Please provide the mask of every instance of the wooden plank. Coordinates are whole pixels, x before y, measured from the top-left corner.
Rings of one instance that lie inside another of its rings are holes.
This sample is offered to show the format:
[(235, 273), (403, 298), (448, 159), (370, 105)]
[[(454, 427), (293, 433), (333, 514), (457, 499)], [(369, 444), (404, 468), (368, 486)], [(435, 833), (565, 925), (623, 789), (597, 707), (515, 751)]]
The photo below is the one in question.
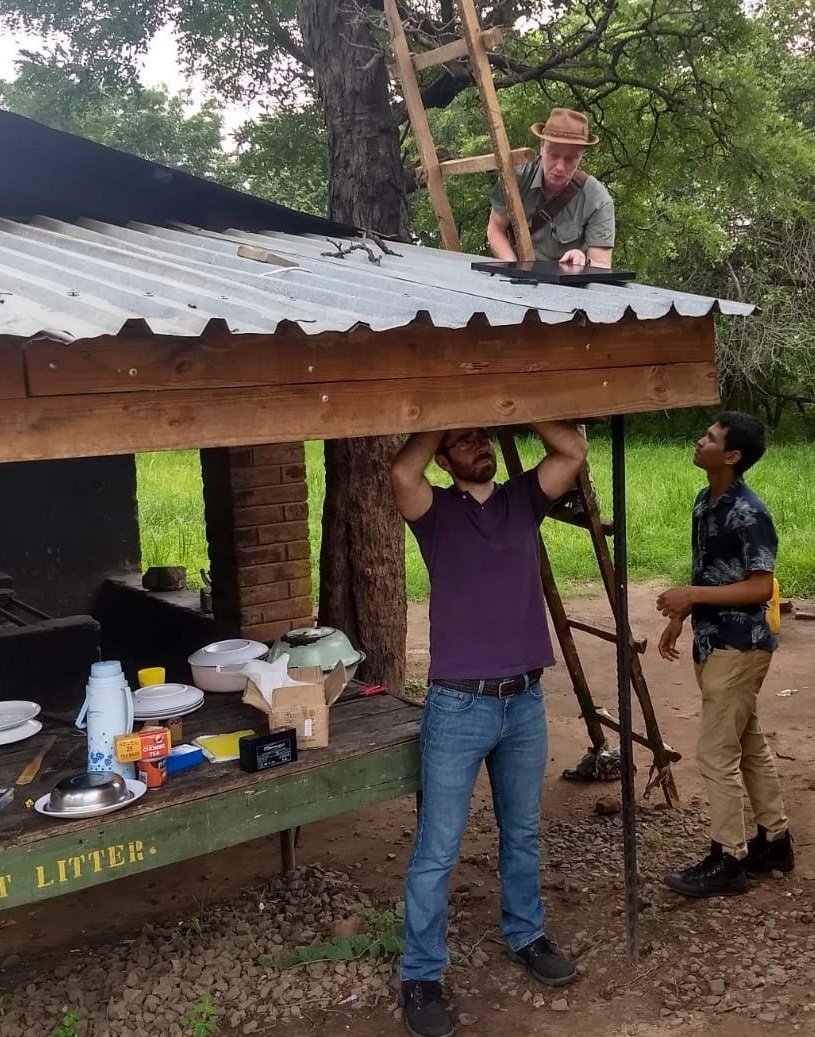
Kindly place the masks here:
[[(601, 725), (614, 731), (615, 733), (620, 734), (620, 723), (612, 717), (602, 708), (597, 710), (598, 721)], [(632, 741), (648, 749), (653, 749), (648, 740), (645, 736), (637, 732), (632, 732), (631, 737)], [(680, 753), (665, 746), (662, 746), (665, 755), (670, 758), (671, 762), (677, 762), (682, 758)]]
[(19, 339), (0, 337), (0, 399), (23, 398), (27, 395), (26, 386), (24, 360), (24, 352)]
[[(569, 618), (568, 623), (570, 629), (579, 631), (591, 634), (605, 641), (613, 644), (617, 644), (617, 635), (616, 630), (614, 631), (599, 627), (595, 625)], [(634, 651), (640, 654), (644, 653), (647, 647), (647, 638), (639, 639), (632, 639), (631, 644)]]
[(96, 395), (92, 397), (67, 396), (8, 401), (0, 412), (0, 461), (91, 456), (157, 450), (280, 442), (378, 435), (478, 425), (506, 425), (541, 420), (642, 412), (718, 403), (716, 372), (713, 362), (698, 363), (515, 374), (477, 374), (466, 379), (466, 391), (461, 378), (417, 378), (403, 381), (341, 382), (310, 386), (282, 386)]
[(445, 248), (461, 252), (461, 245), (455, 222), (440, 172), (438, 157), (412, 62), (412, 58), (395, 0), (384, 0), (384, 9), (389, 28), (403, 96), (410, 120), (428, 188)]
[(354, 380), (407, 379), (430, 375), (453, 376), (711, 361), (715, 350), (713, 317), (671, 317), (645, 322), (626, 320), (613, 324), (581, 325), (577, 323), (545, 325), (532, 321), (509, 327), (472, 326), (453, 330), (415, 325), (377, 333), (364, 328), (347, 335), (328, 333), (311, 337), (301, 336), (225, 335), (204, 341), (166, 337), (122, 338), (108, 337), (69, 344), (46, 341), (31, 343), (25, 356), (30, 396), (45, 396), (282, 384), (310, 384)]
[(515, 174), (508, 141), (487, 55), (481, 42), (481, 28), (473, 0), (456, 0), (464, 37), (468, 44), (473, 73), (481, 99), (494, 151), (497, 158), (497, 166), (504, 196), (514, 233), (516, 257), (522, 260), (532, 260), (534, 256), (533, 246)]
[(410, 742), (336, 762), (299, 774), (286, 774), (254, 785), (218, 793), (197, 800), (153, 811), (140, 804), (85, 827), (73, 826), (75, 830), (4, 849), (0, 866), (0, 910), (39, 901), (159, 867), (411, 793), (419, 788), (418, 738)]
[[(620, 735), (620, 723), (605, 708), (599, 707), (596, 712), (600, 723)], [(668, 764), (678, 762), (682, 759), (682, 754), (662, 741), (660, 750)], [(653, 746), (647, 737), (641, 734), (634, 732), (631, 739), (638, 744), (653, 751)], [(678, 804), (678, 796), (675, 800)]]
[[(412, 66), (418, 71), (429, 67), (433, 67), (451, 61), (467, 58), (469, 53), (466, 40), (461, 39), (424, 52), (411, 54)], [(503, 31), (497, 27), (480, 32), (482, 44), (488, 51), (494, 49), (500, 45), (503, 40)]]
[[(497, 160), (495, 154), (491, 153), (483, 155), (472, 156), (440, 162), (440, 169), (443, 177), (456, 175), (469, 174), (493, 170), (497, 168)], [(510, 156), (514, 166), (534, 161), (538, 155), (534, 149), (525, 147), (510, 150)]]

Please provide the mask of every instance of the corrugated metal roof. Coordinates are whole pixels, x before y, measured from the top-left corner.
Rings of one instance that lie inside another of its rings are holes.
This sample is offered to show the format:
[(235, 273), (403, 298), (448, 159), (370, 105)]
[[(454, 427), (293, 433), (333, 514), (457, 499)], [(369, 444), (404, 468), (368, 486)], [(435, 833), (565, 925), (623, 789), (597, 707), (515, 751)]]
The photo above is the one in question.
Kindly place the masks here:
[(233, 333), (274, 333), (283, 323), (296, 323), (305, 333), (346, 332), (362, 324), (376, 331), (403, 327), (417, 320), (448, 328), (463, 327), (476, 318), (494, 326), (517, 325), (534, 312), (543, 323), (554, 324), (584, 316), (593, 323), (615, 323), (628, 314), (647, 321), (667, 315), (700, 316), (713, 312), (747, 315), (753, 306), (633, 283), (624, 286), (597, 284), (580, 287), (518, 284), (469, 269), (473, 256), (405, 244), (392, 245), (393, 256), (369, 241), (376, 265), (362, 249), (339, 258), (329, 237), (278, 232), (210, 231), (187, 226), (164, 227), (134, 223), (125, 227), (91, 220), (70, 223), (39, 216), (27, 224), (0, 218), (0, 334), (24, 337), (46, 336), (66, 341), (115, 334), (134, 323), (158, 335), (199, 336), (211, 321), (219, 321)]

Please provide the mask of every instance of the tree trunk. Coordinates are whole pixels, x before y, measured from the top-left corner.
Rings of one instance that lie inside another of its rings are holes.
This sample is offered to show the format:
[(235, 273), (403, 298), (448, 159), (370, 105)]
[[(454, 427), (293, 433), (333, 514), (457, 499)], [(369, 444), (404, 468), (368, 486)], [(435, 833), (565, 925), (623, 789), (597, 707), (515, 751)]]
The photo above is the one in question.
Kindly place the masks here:
[[(401, 690), (405, 667), (406, 613), (403, 521), (394, 507), (387, 470), (399, 443), (396, 436), (325, 442), (326, 496), (323, 515), (319, 604), (319, 622), (344, 630), (368, 658), (363, 672), (366, 678)], [(329, 216), (337, 221), (407, 239), (408, 219), (397, 127), (392, 116), (384, 57), (358, 0), (298, 0), (298, 20), (306, 53), (325, 112), (329, 152)]]

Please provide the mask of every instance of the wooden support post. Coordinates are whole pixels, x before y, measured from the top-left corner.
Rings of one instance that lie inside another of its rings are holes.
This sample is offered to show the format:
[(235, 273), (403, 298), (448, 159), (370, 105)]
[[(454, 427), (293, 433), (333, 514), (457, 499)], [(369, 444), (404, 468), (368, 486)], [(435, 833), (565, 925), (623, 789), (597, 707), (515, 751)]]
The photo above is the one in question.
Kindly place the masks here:
[(281, 874), (286, 875), (295, 870), (296, 864), (296, 839), (297, 829), (292, 828), (283, 830), (279, 833), (281, 856)]
[[(618, 632), (617, 643), (617, 665), (620, 737), (620, 758), (625, 900), (630, 961), (635, 967), (638, 963), (638, 930), (639, 908), (636, 819), (636, 804), (635, 800), (630, 665), (633, 656), (628, 621), (627, 525), (626, 520), (625, 436), (624, 419), (616, 416), (611, 422), (614, 535), (614, 601)], [(588, 469), (584, 468), (585, 479), (588, 483)]]
[[(606, 740), (569, 625), (569, 621), (557, 588), (551, 564), (541, 537), (540, 546), (540, 571), (545, 596), (552, 621), (587, 729), (593, 748), (600, 749), (605, 745)], [(523, 470), (511, 428), (499, 428), (498, 437), (509, 476), (519, 475)]]
[(481, 98), (492, 143), (508, 213), (513, 227), (516, 253), (518, 260), (534, 260), (534, 251), (510, 153), (510, 147), (499, 105), (488, 58), (481, 39), (481, 28), (473, 0), (456, 0), (464, 37), (468, 45), (474, 78)]
[(439, 162), (404, 30), (398, 11), (395, 0), (385, 0), (384, 9), (392, 39), (393, 48), (404, 98), (423, 168), (432, 204), (434, 208), (444, 247), (450, 250), (461, 251), (461, 244), (439, 166)]
[[(630, 629), (626, 629), (625, 634), (632, 649), (630, 660), (630, 678), (642, 712), (647, 738), (654, 755), (654, 765), (660, 774), (659, 781), (667, 803), (672, 806), (678, 804), (679, 798), (671, 770), (671, 755), (665, 747), (648, 688)], [(612, 611), (619, 636), (620, 626), (617, 616), (614, 567), (602, 526), (595, 493), (585, 465), (578, 477), (578, 489), (599, 569)]]

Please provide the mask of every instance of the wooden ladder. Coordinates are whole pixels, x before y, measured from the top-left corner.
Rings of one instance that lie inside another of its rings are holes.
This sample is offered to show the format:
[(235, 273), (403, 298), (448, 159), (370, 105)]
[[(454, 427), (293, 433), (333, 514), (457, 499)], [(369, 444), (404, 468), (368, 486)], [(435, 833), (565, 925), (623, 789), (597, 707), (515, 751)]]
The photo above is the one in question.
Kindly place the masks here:
[[(456, 0), (464, 38), (421, 53), (411, 53), (395, 0), (383, 0), (395, 61), (393, 69), (399, 80), (444, 248), (461, 252), (461, 244), (444, 183), (444, 177), (497, 169), (514, 233), (515, 250), (519, 260), (534, 260), (534, 250), (514, 170), (516, 164), (536, 159), (537, 152), (531, 148), (510, 149), (487, 54), (502, 41), (501, 29), (482, 30), (473, 0)], [(578, 477), (577, 498), (583, 507), (577, 512), (561, 507), (550, 516), (588, 530), (615, 622), (615, 630), (606, 630), (568, 617), (557, 587), (549, 556), (541, 539), (541, 578), (551, 618), (594, 751), (606, 747), (605, 727), (620, 734), (620, 724), (608, 711), (596, 707), (572, 633), (575, 629), (615, 643), (621, 634), (615, 607), (615, 569), (606, 538), (611, 534), (611, 524), (602, 519), (586, 465)], [(416, 74), (419, 70), (462, 59), (469, 59), (493, 146), (493, 153), (439, 162)], [(633, 733), (633, 741), (651, 750), (653, 762), (645, 795), (659, 784), (669, 805), (678, 804), (678, 795), (670, 766), (682, 757), (663, 740), (639, 657), (645, 651), (646, 641), (635, 640), (627, 626), (631, 682), (642, 712), (646, 733)], [(522, 467), (511, 429), (499, 429), (499, 440), (509, 476), (521, 473)]]

